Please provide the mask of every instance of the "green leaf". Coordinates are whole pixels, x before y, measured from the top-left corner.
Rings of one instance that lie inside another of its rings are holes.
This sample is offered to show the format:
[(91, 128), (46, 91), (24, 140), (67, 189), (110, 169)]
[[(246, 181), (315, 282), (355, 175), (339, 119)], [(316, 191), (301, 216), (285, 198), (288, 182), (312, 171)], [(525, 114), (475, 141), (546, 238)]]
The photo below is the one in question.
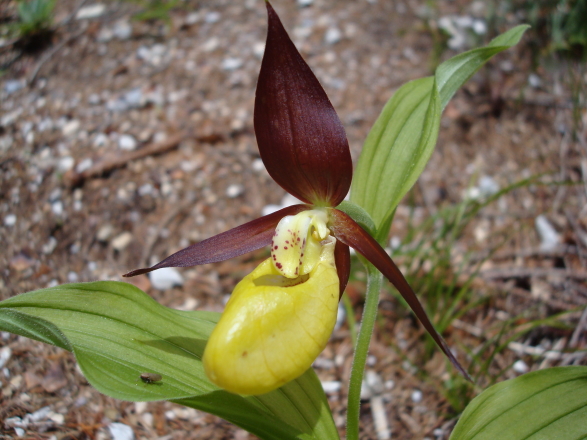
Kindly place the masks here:
[(450, 440), (486, 440), (505, 439), (512, 440), (583, 439), (587, 437), (587, 367), (581, 366), (559, 367), (537, 371), (492, 386), (479, 395), (468, 405), (451, 435)]
[(364, 229), (368, 232), (373, 236), (376, 232), (375, 225), (372, 219), (368, 213), (360, 206), (352, 202), (346, 201), (343, 201), (336, 207), (347, 214)]
[[(201, 361), (206, 342), (220, 315), (212, 312), (184, 312), (163, 307), (132, 284), (105, 281), (91, 283), (71, 284), (31, 292), (11, 298), (0, 303), (0, 330), (12, 332), (73, 351), (83, 373), (89, 382), (102, 393), (119, 399), (137, 401), (169, 400), (218, 415), (264, 439), (339, 439), (338, 434), (319, 380), (311, 369), (298, 379), (273, 392), (264, 395), (244, 397), (223, 391), (211, 383), (205, 375)], [(163, 380), (147, 384), (140, 380), (141, 373), (157, 373)]]
[(441, 112), (455, 92), (491, 57), (517, 43), (528, 26), (522, 25), (512, 29), (493, 40), (488, 46), (463, 53), (441, 64), (433, 76), (412, 81), (402, 86), (387, 103), (368, 135), (356, 168), (351, 190), (351, 201), (363, 207), (373, 218), (379, 235), (386, 237), (389, 225), (395, 209), (400, 201), (413, 185), (423, 170), (434, 149), (439, 131)]

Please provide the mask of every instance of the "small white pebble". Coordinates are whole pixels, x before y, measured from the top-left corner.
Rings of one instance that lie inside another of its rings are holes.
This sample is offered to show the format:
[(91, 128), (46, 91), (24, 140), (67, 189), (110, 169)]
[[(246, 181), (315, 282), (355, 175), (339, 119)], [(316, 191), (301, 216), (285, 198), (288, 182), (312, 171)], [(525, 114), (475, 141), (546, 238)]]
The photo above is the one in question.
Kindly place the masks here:
[(174, 411), (170, 410), (167, 411), (166, 411), (164, 415), (167, 420), (173, 420), (177, 417)]
[(170, 267), (166, 268), (162, 268), (149, 273), (148, 275), (153, 286), (155, 288), (159, 290), (166, 290), (171, 288), (175, 286), (182, 286), (184, 282), (183, 278), (181, 274), (177, 269)]
[(212, 11), (212, 12), (207, 13), (204, 18), (204, 21), (207, 23), (214, 23), (218, 22), (221, 18), (221, 17), (220, 13), (216, 11)]
[(58, 171), (63, 173), (70, 170), (74, 167), (75, 163), (75, 162), (74, 158), (70, 156), (67, 156), (60, 159), (59, 160), (57, 166)]
[(241, 59), (237, 58), (228, 58), (224, 59), (221, 65), (222, 69), (227, 71), (231, 71), (235, 70), (239, 68), (243, 65), (243, 61)]
[(177, 307), (178, 310), (189, 311), (195, 310), (198, 306), (199, 304), (198, 300), (192, 297), (188, 297), (185, 301), (181, 306)]
[(56, 424), (58, 425), (62, 425), (64, 424), (65, 416), (62, 414), (53, 412), (48, 415), (48, 419), (52, 421)]
[(252, 169), (256, 172), (260, 172), (266, 169), (262, 159), (260, 158), (256, 158), (252, 163)]
[(230, 198), (235, 198), (243, 194), (245, 189), (243, 185), (237, 184), (233, 184), (229, 186), (228, 187), (226, 191), (226, 196)]
[(102, 226), (101, 226), (97, 232), (96, 237), (100, 242), (107, 242), (108, 240), (112, 235), (114, 231), (114, 227), (110, 224), (106, 224)]
[(365, 381), (367, 385), (371, 390), (373, 394), (377, 395), (382, 393), (385, 389), (381, 376), (373, 370), (367, 370), (365, 377)]
[(50, 235), (48, 242), (44, 245), (42, 247), (42, 252), (47, 255), (51, 254), (55, 249), (58, 243), (57, 239), (55, 237), (51, 236)]
[(472, 27), (473, 31), (478, 35), (484, 35), (487, 31), (487, 26), (484, 20), (475, 20)]
[(78, 165), (76, 167), (76, 172), (78, 173), (82, 173), (90, 168), (93, 164), (93, 162), (91, 158), (87, 158), (78, 163)]
[(135, 402), (135, 410), (136, 414), (141, 414), (145, 412), (147, 408), (147, 402)]
[(80, 8), (76, 14), (76, 19), (79, 20), (95, 18), (100, 16), (104, 13), (106, 9), (105, 5), (100, 3), (96, 3), (91, 5)]
[(126, 134), (122, 135), (121, 135), (118, 141), (118, 145), (120, 149), (127, 150), (132, 150), (136, 149), (137, 145), (137, 142), (133, 136)]
[(93, 141), (93, 146), (97, 148), (97, 147), (101, 147), (106, 145), (108, 143), (109, 139), (107, 135), (103, 133), (98, 133), (95, 137)]
[(68, 274), (68, 280), (70, 283), (74, 283), (78, 281), (79, 279), (78, 275), (76, 272), (70, 271)]
[(143, 424), (147, 427), (152, 428), (153, 426), (154, 418), (152, 413), (148, 412), (143, 414), (142, 413), (141, 417)]
[(10, 227), (14, 226), (17, 220), (17, 216), (13, 214), (8, 214), (4, 219), (4, 225), (8, 227)]
[(544, 251), (551, 251), (557, 247), (561, 242), (561, 237), (548, 220), (544, 215), (539, 215), (535, 220), (535, 225), (539, 236), (541, 240), (540, 249)]
[(263, 56), (265, 49), (265, 43), (260, 41), (257, 42), (253, 44), (253, 53), (257, 58), (261, 59)]
[(267, 205), (262, 208), (262, 216), (265, 216), (273, 213), (283, 208), (283, 206), (270, 204), (271, 205)]
[(26, 416), (28, 417), (30, 421), (35, 422), (42, 421), (40, 420), (45, 420), (51, 412), (52, 412), (50, 407), (49, 406), (46, 406)]
[(131, 427), (122, 423), (112, 423), (107, 426), (113, 439), (114, 440), (134, 440), (134, 433)]
[(330, 44), (334, 44), (338, 43), (341, 39), (342, 37), (342, 33), (338, 28), (334, 27), (330, 27), (326, 32), (324, 38), (325, 43)]
[(528, 82), (531, 87), (536, 88), (540, 88), (542, 84), (542, 81), (540, 77), (534, 73), (531, 73), (528, 78)]
[(24, 437), (25, 433), (25, 430), (22, 428), (16, 427), (14, 428), (15, 434), (19, 437)]
[(54, 215), (58, 216), (62, 216), (64, 211), (63, 203), (59, 200), (54, 202), (51, 204), (51, 209)]
[(529, 368), (527, 364), (522, 360), (517, 360), (513, 365), (513, 370), (521, 374), (527, 373), (529, 370)]
[(335, 393), (339, 391), (340, 391), (341, 387), (342, 386), (340, 381), (324, 381), (323, 380), (322, 385), (324, 392), (328, 394)]
[(396, 236), (392, 236), (390, 239), (389, 243), (389, 247), (393, 250), (399, 249), (402, 241), (400, 237)]
[(314, 368), (323, 369), (329, 369), (334, 368), (335, 365), (333, 361), (329, 359), (319, 357), (314, 361), (313, 366)]
[(346, 312), (344, 307), (341, 302), (339, 302), (338, 306), (336, 322), (335, 325), (334, 330), (337, 330), (342, 326), (346, 319)]
[(418, 403), (422, 401), (423, 395), (423, 393), (419, 390), (414, 390), (411, 395), (411, 399), (414, 403)]
[(133, 237), (131, 233), (127, 231), (122, 233), (116, 237), (112, 240), (112, 245), (115, 250), (120, 251), (124, 250), (130, 243), (132, 241)]
[(154, 191), (154, 186), (149, 183), (148, 183), (141, 185), (138, 189), (138, 193), (140, 196), (144, 196), (152, 194)]
[(68, 122), (62, 127), (62, 134), (65, 136), (70, 136), (76, 133), (79, 129), (81, 125), (80, 121), (78, 120), (72, 120)]
[(10, 359), (12, 355), (12, 351), (10, 347), (6, 346), (1, 349), (0, 350), (0, 369), (3, 368)]

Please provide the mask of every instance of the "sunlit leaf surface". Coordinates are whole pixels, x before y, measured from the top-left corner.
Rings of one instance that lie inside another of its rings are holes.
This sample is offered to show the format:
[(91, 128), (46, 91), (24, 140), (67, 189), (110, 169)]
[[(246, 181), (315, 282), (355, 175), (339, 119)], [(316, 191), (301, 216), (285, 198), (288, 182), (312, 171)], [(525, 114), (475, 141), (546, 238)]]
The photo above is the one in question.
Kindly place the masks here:
[[(223, 391), (211, 383), (204, 374), (201, 358), (208, 338), (220, 315), (209, 312), (184, 312), (163, 307), (132, 284), (105, 281), (90, 283), (71, 284), (31, 292), (11, 298), (0, 303), (0, 330), (16, 333), (73, 351), (84, 375), (90, 383), (102, 393), (120, 399), (134, 401), (173, 400), (220, 416), (264, 439), (339, 439), (319, 380), (310, 369), (300, 378), (273, 392), (257, 397), (245, 397)], [(141, 373), (153, 373), (161, 376), (161, 380), (147, 384), (140, 379)]]

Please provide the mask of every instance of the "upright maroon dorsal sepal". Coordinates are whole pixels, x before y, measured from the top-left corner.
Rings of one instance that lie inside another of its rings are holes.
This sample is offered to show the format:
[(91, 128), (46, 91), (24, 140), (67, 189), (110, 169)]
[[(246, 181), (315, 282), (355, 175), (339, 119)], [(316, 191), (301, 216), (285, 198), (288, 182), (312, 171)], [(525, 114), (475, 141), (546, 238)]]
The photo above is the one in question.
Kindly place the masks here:
[(288, 192), (307, 203), (322, 206), (336, 206), (344, 199), (350, 187), (352, 176), (352, 161), (344, 128), (321, 85), (293, 44), (272, 6), (266, 1), (268, 16), (268, 33), (265, 51), (257, 86), (254, 117), (254, 126), (261, 157), (271, 177)]

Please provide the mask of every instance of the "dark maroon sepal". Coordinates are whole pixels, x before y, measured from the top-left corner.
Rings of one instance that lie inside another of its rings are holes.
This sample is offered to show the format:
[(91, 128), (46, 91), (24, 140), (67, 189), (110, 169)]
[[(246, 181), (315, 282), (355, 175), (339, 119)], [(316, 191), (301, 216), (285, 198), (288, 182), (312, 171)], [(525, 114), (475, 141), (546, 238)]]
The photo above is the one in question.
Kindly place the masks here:
[(123, 275), (125, 277), (130, 277), (150, 272), (154, 270), (166, 267), (187, 267), (219, 262), (236, 257), (269, 245), (274, 234), (276, 226), (282, 218), (288, 215), (294, 215), (311, 207), (304, 205), (294, 205), (280, 210), (276, 212), (249, 222), (212, 237), (190, 246), (173, 254), (157, 264), (149, 268), (137, 269)]
[(348, 246), (337, 240), (334, 253), (336, 267), (339, 280), (339, 285), (340, 289), (339, 300), (342, 296), (347, 285), (350, 274), (351, 262), (350, 255), (350, 251)]
[(351, 217), (339, 210), (331, 209), (331, 223), (330, 228), (335, 237), (342, 242), (353, 248), (373, 264), (397, 289), (434, 340), (459, 372), (468, 380), (472, 382), (471, 378), (452, 353), (443, 338), (435, 329), (414, 292), (401, 272), (379, 243), (355, 222)]
[(297, 50), (270, 4), (266, 1), (268, 13), (268, 32), (266, 46), (257, 86), (254, 116), (254, 126), (261, 157), (271, 177), (288, 192), (306, 203), (321, 205), (336, 206), (344, 199), (350, 187), (352, 176), (352, 161), (344, 128), (321, 85)]

